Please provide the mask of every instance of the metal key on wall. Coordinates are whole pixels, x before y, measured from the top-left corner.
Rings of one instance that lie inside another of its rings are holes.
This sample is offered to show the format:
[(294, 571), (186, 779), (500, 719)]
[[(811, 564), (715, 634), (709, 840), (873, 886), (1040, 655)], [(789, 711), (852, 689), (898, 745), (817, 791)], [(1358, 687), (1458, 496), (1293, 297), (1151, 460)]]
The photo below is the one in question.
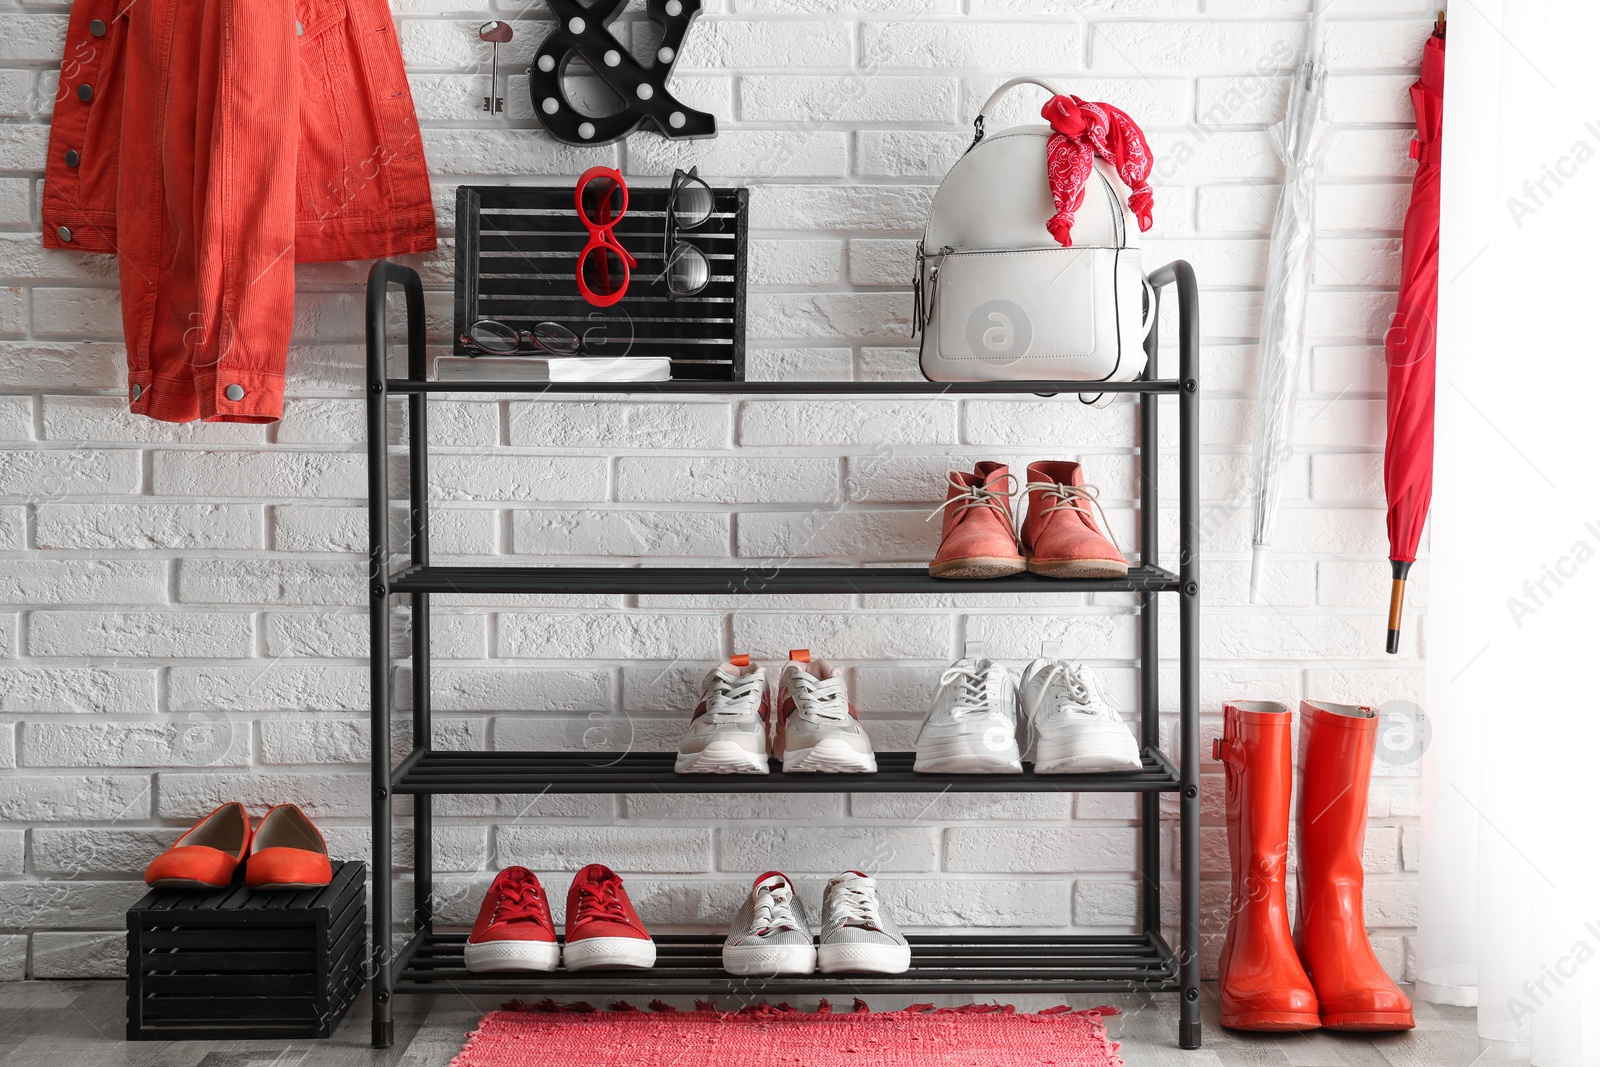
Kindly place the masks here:
[(492, 57), (490, 95), (485, 97), (482, 109), (494, 115), (504, 111), (504, 99), (501, 95), (498, 71), (498, 46), (502, 43), (509, 43), (513, 37), (513, 29), (509, 23), (502, 21), (491, 21), (480, 25), (479, 39), (492, 45)]

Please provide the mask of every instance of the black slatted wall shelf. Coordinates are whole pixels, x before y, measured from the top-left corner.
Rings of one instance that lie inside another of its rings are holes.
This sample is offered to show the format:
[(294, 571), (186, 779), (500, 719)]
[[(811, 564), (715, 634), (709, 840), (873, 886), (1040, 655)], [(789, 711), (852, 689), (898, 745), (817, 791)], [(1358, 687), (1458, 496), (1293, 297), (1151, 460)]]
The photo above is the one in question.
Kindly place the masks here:
[[(629, 208), (613, 229), (620, 242), (637, 260), (625, 298), (610, 308), (594, 308), (578, 293), (575, 266), (589, 235), (575, 209), (572, 186), (547, 187), (459, 186), (457, 196), (455, 354), (475, 354), (458, 340), (475, 320), (489, 319), (523, 331), (541, 322), (555, 322), (578, 334), (605, 338), (585, 350), (592, 356), (671, 357), (673, 378), (735, 382), (743, 378), (748, 189), (714, 189), (714, 212), (704, 224), (678, 232), (678, 237), (699, 247), (711, 264), (711, 281), (701, 293), (670, 297), (663, 279), (664, 224), (668, 191), (663, 188), (630, 188)], [(485, 383), (431, 383), (461, 392)]]

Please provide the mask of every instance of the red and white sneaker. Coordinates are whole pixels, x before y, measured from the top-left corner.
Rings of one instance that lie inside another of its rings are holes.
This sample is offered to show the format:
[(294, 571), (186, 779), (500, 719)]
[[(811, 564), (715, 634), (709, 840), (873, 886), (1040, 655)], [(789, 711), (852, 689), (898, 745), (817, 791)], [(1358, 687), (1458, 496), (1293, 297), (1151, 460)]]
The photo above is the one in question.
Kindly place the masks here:
[(848, 699), (842, 672), (823, 661), (812, 661), (809, 650), (801, 649), (790, 651), (790, 658), (780, 674), (773, 756), (782, 759), (784, 773), (875, 773), (877, 766), (871, 743)]
[(560, 954), (545, 894), (535, 874), (523, 866), (510, 866), (498, 874), (487, 891), (465, 949), (465, 965), (468, 971), (477, 973), (507, 971), (551, 971), (557, 968)]
[(654, 965), (657, 950), (647, 930), (635, 911), (617, 874), (604, 865), (591, 863), (577, 874), (568, 893), (566, 915), (565, 967), (569, 970), (631, 968), (647, 969)]
[(700, 697), (689, 727), (679, 744), (674, 768), (677, 773), (762, 774), (769, 773), (768, 746), (770, 700), (765, 669), (751, 665), (749, 655), (737, 655), (709, 672), (703, 681)]

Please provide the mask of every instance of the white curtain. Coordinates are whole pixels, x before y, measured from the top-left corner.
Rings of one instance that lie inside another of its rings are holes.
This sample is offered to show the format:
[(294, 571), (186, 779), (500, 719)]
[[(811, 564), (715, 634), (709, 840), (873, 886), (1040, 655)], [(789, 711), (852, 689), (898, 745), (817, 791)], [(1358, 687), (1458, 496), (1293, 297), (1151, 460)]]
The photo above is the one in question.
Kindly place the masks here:
[(1600, 8), (1596, 0), (1458, 0), (1449, 8), (1443, 161), (1436, 463), (1426, 643), (1430, 739), (1425, 754), (1417, 979), (1422, 999), (1478, 1006), (1480, 1037), (1513, 1044), (1538, 1067), (1600, 1067), (1600, 678), (1600, 349), (1594, 325), (1600, 302)]

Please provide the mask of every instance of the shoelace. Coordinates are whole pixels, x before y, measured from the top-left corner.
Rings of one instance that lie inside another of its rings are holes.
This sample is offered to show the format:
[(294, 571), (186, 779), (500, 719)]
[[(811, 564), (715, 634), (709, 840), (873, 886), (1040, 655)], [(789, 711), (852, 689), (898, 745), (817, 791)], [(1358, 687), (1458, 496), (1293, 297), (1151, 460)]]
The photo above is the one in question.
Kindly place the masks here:
[(785, 885), (761, 891), (757, 899), (755, 910), (755, 920), (758, 925), (757, 936), (765, 935), (772, 930), (799, 930), (799, 924), (792, 910), (792, 890)]
[(612, 921), (629, 925), (629, 920), (619, 896), (615, 882), (606, 880), (597, 887), (590, 885), (580, 886), (575, 926), (595, 921)]
[(961, 661), (945, 669), (940, 678), (938, 686), (955, 685), (955, 703), (951, 711), (956, 718), (975, 713), (995, 713), (995, 704), (988, 699), (988, 687), (994, 675), (993, 670), (980, 670), (968, 661)]
[(791, 688), (796, 713), (813, 721), (827, 720), (842, 723), (850, 718), (848, 702), (845, 698), (843, 680), (839, 678), (819, 679), (807, 672), (796, 670), (786, 672), (786, 679)]
[(1073, 510), (1093, 520), (1093, 511), (1098, 511), (1100, 518), (1099, 526), (1104, 535), (1121, 554), (1121, 549), (1115, 538), (1103, 508), (1098, 501), (1098, 488), (1094, 486), (1075, 486), (1053, 481), (1027, 482), (1023, 493), (1039, 492), (1047, 497), (1055, 499), (1056, 503), (1043, 509), (1042, 515), (1061, 510)]
[[(1013, 516), (1008, 504), (1015, 491), (1016, 477), (1008, 472), (999, 482), (1005, 489), (996, 488), (989, 485), (967, 485), (958, 480), (958, 472), (952, 471), (947, 475), (949, 486), (957, 491), (956, 495), (950, 497), (926, 518), (925, 522), (939, 516), (953, 504), (958, 504), (956, 515), (972, 508), (985, 507), (995, 509), (1005, 520), (1009, 529), (1013, 526)], [(1004, 500), (1008, 503), (1003, 505), (1000, 500)]]
[(1057, 686), (1056, 710), (1058, 714), (1085, 716), (1121, 720), (1103, 697), (1097, 702), (1094, 694), (1077, 670), (1069, 665), (1057, 663), (1052, 666), (1044, 684), (1048, 688)]
[(757, 713), (756, 707), (762, 688), (762, 675), (754, 674), (735, 679), (719, 670), (714, 673), (714, 678), (706, 694), (706, 710), (702, 717), (710, 723), (724, 723), (747, 718)]
[(879, 903), (874, 890), (862, 882), (841, 884), (828, 896), (830, 919), (842, 920), (842, 925), (863, 927), (882, 931), (879, 909)]
[(536, 882), (522, 878), (504, 886), (490, 924), (503, 923), (533, 922), (541, 925), (548, 925), (547, 912), (543, 904), (543, 897)]

